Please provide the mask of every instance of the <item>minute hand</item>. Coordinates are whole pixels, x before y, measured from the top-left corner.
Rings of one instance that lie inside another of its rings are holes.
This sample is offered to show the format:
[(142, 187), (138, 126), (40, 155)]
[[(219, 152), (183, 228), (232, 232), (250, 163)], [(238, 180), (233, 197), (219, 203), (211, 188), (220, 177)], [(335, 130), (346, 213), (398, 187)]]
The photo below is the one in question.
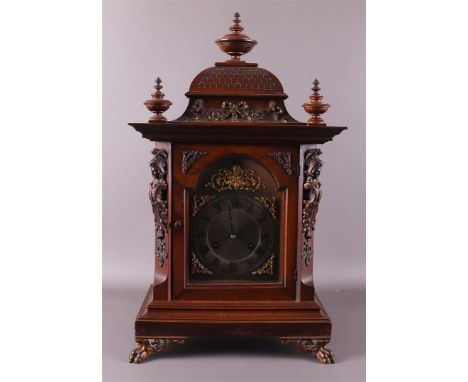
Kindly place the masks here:
[(230, 227), (230, 238), (232, 239), (236, 239), (237, 237), (237, 236), (234, 232), (234, 230), (232, 220), (231, 206), (229, 206), (228, 211)]

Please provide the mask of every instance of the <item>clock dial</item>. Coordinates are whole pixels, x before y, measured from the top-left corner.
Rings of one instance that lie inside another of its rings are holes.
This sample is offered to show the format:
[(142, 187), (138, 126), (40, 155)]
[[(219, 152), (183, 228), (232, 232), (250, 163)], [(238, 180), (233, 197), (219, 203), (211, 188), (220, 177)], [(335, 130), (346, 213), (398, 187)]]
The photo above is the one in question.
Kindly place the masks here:
[(194, 223), (194, 242), (196, 253), (205, 266), (214, 273), (230, 276), (248, 275), (262, 264), (271, 255), (275, 239), (274, 226), (270, 213), (260, 204), (255, 200), (246, 196), (238, 195), (231, 195), (218, 198), (206, 204), (200, 211)]

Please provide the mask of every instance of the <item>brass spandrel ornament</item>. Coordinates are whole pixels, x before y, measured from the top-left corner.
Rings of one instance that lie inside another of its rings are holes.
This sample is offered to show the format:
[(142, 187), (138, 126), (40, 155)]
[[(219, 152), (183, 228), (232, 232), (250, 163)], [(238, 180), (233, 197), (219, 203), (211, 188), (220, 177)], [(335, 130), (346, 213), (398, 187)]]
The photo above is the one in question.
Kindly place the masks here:
[(273, 275), (274, 271), (274, 266), (275, 256), (273, 255), (267, 260), (268, 261), (259, 268), (251, 273), (253, 276), (272, 275)]
[(209, 182), (205, 184), (205, 187), (214, 189), (219, 192), (230, 190), (240, 190), (254, 192), (267, 188), (259, 175), (253, 169), (243, 168), (239, 165), (234, 165), (229, 169), (224, 168), (219, 170), (214, 174), (212, 175)]

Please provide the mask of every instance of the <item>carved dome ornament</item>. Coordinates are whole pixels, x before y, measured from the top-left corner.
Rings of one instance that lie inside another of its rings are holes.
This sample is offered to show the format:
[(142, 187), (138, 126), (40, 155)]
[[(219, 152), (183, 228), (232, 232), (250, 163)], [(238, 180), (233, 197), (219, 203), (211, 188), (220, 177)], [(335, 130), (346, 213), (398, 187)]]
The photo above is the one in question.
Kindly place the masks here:
[[(268, 124), (305, 125), (295, 119), (288, 113), (284, 101), (288, 96), (284, 92), (282, 84), (276, 76), (268, 70), (258, 67), (258, 63), (249, 63), (241, 60), (241, 56), (251, 51), (257, 42), (241, 32), (245, 29), (241, 25), (240, 15), (236, 11), (229, 33), (215, 41), (219, 48), (231, 57), (224, 62), (216, 62), (215, 66), (203, 70), (194, 78), (186, 95), (189, 99), (189, 103), (184, 113), (172, 122), (195, 122), (215, 124), (231, 122)], [(306, 125), (313, 127), (321, 127), (326, 126), (320, 115), (326, 112), (331, 105), (322, 102), (323, 97), (319, 94), (318, 79), (314, 83), (313, 92), (308, 103), (301, 105), (311, 116)], [(172, 104), (169, 100), (165, 100), (160, 78), (158, 76), (152, 98), (144, 102), (145, 106), (156, 115), (149, 118), (149, 123), (167, 123), (166, 118), (162, 115)]]

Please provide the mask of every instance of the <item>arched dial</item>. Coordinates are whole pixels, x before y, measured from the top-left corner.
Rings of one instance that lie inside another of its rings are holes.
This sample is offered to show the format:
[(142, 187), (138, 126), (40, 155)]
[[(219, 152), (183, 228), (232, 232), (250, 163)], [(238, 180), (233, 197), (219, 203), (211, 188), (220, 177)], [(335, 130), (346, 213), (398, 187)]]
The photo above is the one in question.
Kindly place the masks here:
[(218, 198), (206, 204), (199, 212), (195, 221), (193, 230), (195, 250), (199, 258), (210, 271), (227, 276), (239, 276), (249, 274), (263, 264), (271, 255), (275, 238), (272, 218), (269, 212), (260, 204), (252, 198), (240, 195), (231, 195)]

